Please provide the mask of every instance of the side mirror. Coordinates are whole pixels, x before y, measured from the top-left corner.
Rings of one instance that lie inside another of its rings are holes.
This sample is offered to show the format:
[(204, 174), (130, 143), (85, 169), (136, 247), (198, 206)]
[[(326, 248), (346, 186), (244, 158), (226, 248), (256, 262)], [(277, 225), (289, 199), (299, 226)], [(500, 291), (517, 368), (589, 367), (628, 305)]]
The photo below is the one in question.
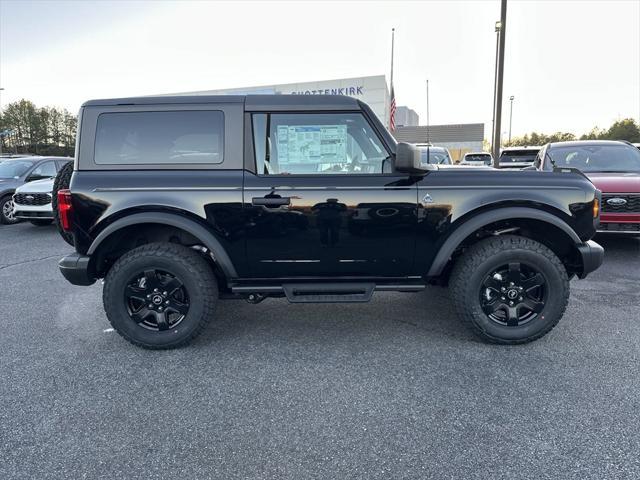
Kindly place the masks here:
[(396, 152), (394, 166), (397, 171), (415, 174), (422, 174), (427, 172), (427, 171), (436, 169), (436, 167), (430, 164), (422, 163), (421, 154), (421, 150), (413, 144), (402, 142), (397, 144), (396, 148)]

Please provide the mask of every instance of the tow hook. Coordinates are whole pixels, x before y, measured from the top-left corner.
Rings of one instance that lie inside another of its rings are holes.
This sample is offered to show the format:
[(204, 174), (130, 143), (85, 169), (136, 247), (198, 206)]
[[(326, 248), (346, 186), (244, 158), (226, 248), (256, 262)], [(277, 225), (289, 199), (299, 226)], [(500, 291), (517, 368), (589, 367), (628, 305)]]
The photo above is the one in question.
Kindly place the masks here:
[(263, 294), (257, 293), (250, 293), (246, 299), (247, 302), (251, 304), (257, 304), (261, 302), (267, 298), (267, 296)]

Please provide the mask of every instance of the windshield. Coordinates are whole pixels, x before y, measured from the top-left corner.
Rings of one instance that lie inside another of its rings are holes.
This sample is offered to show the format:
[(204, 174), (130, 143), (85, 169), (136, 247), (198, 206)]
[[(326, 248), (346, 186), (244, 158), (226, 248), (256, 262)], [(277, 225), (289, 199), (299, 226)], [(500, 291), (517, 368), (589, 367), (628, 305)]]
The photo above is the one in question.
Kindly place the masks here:
[(503, 151), (500, 156), (500, 163), (514, 163), (527, 162), (532, 163), (535, 159), (539, 150), (514, 150), (512, 151)]
[(421, 149), (421, 159), (422, 163), (440, 164), (451, 165), (451, 160), (447, 152), (448, 151), (443, 151), (435, 150), (431, 148), (428, 155), (427, 154), (428, 151), (426, 148)]
[(617, 172), (640, 171), (640, 151), (632, 146), (622, 145), (581, 145), (552, 148), (548, 148), (548, 154), (554, 162), (556, 167), (571, 167), (587, 172)]
[(0, 178), (10, 178), (19, 177), (26, 173), (29, 168), (33, 165), (32, 162), (15, 160), (11, 160), (0, 163)]
[(490, 165), (491, 163), (491, 156), (488, 154), (474, 154), (472, 155), (466, 155), (464, 160), (468, 162), (478, 162), (483, 163), (486, 165)]

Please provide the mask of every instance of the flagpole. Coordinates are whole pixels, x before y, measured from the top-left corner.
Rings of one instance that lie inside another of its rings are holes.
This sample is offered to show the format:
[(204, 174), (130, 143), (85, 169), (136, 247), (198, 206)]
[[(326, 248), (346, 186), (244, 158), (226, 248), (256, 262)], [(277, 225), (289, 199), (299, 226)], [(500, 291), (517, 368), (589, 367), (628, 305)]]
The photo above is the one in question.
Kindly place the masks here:
[(391, 58), (391, 67), (390, 78), (390, 82), (391, 88), (393, 85), (393, 73), (394, 53), (394, 40), (395, 28), (392, 28), (392, 39)]
[(393, 132), (395, 129), (395, 96), (393, 83), (394, 65), (393, 67), (394, 59), (394, 46), (395, 28), (392, 28), (391, 68), (390, 75), (390, 99), (389, 122), (389, 130)]

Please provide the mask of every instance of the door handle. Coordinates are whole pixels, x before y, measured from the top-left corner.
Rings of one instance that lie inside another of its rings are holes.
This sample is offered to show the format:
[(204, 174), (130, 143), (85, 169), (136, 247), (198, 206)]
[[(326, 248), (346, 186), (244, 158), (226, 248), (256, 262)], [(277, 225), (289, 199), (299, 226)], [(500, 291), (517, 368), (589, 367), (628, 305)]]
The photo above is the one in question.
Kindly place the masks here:
[(290, 205), (290, 197), (277, 197), (273, 198), (267, 197), (253, 197), (252, 200), (252, 205), (257, 206), (276, 207), (286, 205)]

